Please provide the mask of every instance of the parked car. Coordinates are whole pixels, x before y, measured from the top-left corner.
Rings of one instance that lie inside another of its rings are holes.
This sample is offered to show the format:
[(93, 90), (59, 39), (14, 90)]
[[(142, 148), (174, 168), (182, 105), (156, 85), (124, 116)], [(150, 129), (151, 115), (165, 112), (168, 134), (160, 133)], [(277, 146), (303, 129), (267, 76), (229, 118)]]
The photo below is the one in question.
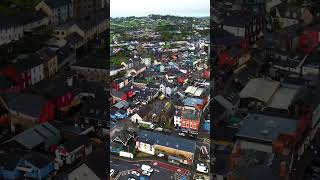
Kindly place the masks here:
[(137, 180), (135, 178), (131, 177), (129, 178), (127, 179), (129, 180)]
[(159, 157), (163, 157), (166, 156), (162, 153), (158, 153), (157, 157), (158, 156)]
[(137, 171), (133, 170), (132, 169), (131, 174), (136, 176), (139, 177), (140, 175), (141, 174)]
[(114, 169), (110, 169), (110, 177), (114, 176), (115, 174), (115, 170)]
[(181, 136), (186, 136), (186, 134), (182, 132), (179, 132), (178, 135)]
[(160, 132), (163, 131), (163, 128), (159, 127), (158, 127), (153, 130), (158, 131)]
[(141, 170), (143, 171), (147, 171), (151, 173), (152, 171), (153, 173), (153, 168), (151, 168), (151, 166), (144, 164), (141, 165)]
[(151, 176), (151, 172), (147, 171), (142, 171), (142, 174), (147, 176)]
[(148, 177), (144, 176), (140, 176), (139, 179), (140, 180), (148, 180)]
[(195, 169), (199, 172), (204, 173), (208, 173), (209, 172), (208, 167), (209, 166), (207, 166), (203, 163), (198, 163), (197, 165), (197, 169)]

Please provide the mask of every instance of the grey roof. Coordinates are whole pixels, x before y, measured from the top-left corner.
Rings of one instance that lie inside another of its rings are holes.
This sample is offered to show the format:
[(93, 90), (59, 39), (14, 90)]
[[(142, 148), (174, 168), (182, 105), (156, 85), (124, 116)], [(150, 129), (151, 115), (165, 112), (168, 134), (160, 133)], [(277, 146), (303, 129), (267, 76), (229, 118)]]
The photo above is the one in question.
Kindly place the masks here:
[(247, 85), (243, 88), (239, 95), (240, 95), (240, 98), (255, 98), (265, 103), (269, 101), (269, 100), (275, 92), (279, 87), (280, 86), (280, 82), (272, 80), (269, 80), (261, 78), (257, 78), (255, 79), (251, 79)]
[(53, 163), (53, 160), (52, 160), (47, 156), (38, 152), (34, 152), (36, 151), (32, 152), (31, 152), (25, 155), (23, 159), (29, 162), (30, 163), (34, 166), (40, 169), (41, 169), (47, 166), (48, 164)]
[(85, 164), (83, 164), (81, 165), (73, 170), (73, 171), (68, 174), (68, 177), (71, 179), (80, 179), (78, 180), (85, 179), (89, 179), (100, 180), (100, 178)]
[(243, 124), (236, 135), (239, 137), (260, 140), (271, 143), (275, 140), (276, 140), (279, 134), (293, 134), (296, 129), (297, 129), (298, 125), (298, 120), (296, 119), (275, 116), (259, 114), (250, 114), (244, 119)]
[(42, 107), (47, 103), (48, 103), (48, 101), (42, 97), (33, 94), (19, 93), (5, 93), (7, 94), (2, 94), (1, 96), (4, 100), (5, 104), (7, 105), (9, 109), (25, 114), (38, 118), (40, 115)]
[(299, 89), (295, 88), (290, 88), (280, 87), (270, 100), (268, 107), (279, 109), (283, 109), (287, 110), (288, 108), (291, 104), (293, 99), (296, 95), (297, 94)]
[(21, 26), (22, 28), (23, 23), (20, 21), (19, 20), (17, 17), (13, 16), (6, 16), (0, 15), (0, 30), (5, 29), (7, 29)]
[(15, 81), (10, 79), (10, 78), (0, 74), (0, 89), (5, 89), (10, 88), (16, 84)]
[(51, 8), (56, 9), (54, 8), (58, 8), (62, 6), (65, 6), (72, 3), (71, 2), (70, 0), (45, 0), (44, 2)]
[(46, 122), (47, 123), (40, 124), (33, 127), (17, 135), (11, 139), (17, 142), (18, 142), (24, 146), (29, 149), (32, 149), (43, 142), (50, 140), (51, 140), (54, 138), (60, 137), (60, 133), (59, 130), (54, 127), (50, 124)]
[(124, 101), (120, 101), (113, 106), (119, 109), (125, 108), (129, 107), (129, 103), (128, 102), (123, 100)]
[(89, 137), (88, 137), (84, 135), (79, 135), (63, 144), (63, 146), (69, 153), (73, 151), (83, 145), (87, 145), (89, 142)]
[(73, 46), (75, 46), (84, 41), (84, 38), (79, 35), (79, 34), (75, 32), (73, 33), (72, 33), (65, 38), (68, 42), (69, 43)]
[(13, 61), (14, 63), (10, 64), (19, 72), (23, 72), (30, 69), (35, 67), (38, 66), (43, 63), (43, 62), (39, 55), (35, 53), (31, 53), (33, 54), (28, 54), (20, 56)]
[(137, 141), (139, 141), (150, 144), (155, 144), (180, 150), (192, 153), (195, 153), (196, 147), (196, 142), (191, 140), (185, 139), (179, 137), (171, 136), (159, 133), (148, 131), (141, 130), (138, 134), (139, 140)]
[(99, 69), (103, 69), (107, 70), (108, 67), (107, 60), (108, 57), (106, 55), (98, 54), (89, 54), (77, 60), (77, 61), (73, 66), (85, 67)]

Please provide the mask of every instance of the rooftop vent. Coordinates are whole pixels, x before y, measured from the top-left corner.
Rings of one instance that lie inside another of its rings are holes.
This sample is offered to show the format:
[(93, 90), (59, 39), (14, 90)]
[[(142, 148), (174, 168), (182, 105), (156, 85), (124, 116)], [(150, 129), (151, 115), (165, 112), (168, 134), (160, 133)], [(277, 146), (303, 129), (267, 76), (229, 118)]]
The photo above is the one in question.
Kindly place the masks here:
[(276, 126), (276, 122), (272, 120), (271, 120), (267, 122), (266, 125), (267, 127), (271, 128), (275, 128)]
[(260, 131), (260, 133), (264, 135), (268, 135), (269, 134), (269, 130), (265, 130), (267, 129)]

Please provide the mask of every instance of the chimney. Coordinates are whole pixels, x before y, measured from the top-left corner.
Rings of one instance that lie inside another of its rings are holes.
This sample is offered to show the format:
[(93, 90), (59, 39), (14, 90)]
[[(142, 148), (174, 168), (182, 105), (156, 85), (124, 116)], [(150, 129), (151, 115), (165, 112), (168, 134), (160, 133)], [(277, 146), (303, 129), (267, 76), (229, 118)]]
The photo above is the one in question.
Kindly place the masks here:
[(280, 165), (280, 172), (279, 176), (281, 177), (285, 177), (286, 175), (286, 164), (283, 160)]
[(70, 77), (66, 80), (66, 82), (69, 87), (73, 86), (73, 77), (72, 76)]

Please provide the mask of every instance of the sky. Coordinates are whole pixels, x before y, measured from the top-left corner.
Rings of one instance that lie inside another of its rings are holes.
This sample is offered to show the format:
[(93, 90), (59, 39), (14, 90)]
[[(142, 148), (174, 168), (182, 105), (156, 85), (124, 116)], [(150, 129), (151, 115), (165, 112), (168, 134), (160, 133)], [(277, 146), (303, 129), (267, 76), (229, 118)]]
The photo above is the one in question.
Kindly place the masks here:
[(210, 0), (110, 0), (110, 16), (113, 17), (144, 16), (151, 14), (169, 15), (184, 16), (197, 17), (210, 16)]

